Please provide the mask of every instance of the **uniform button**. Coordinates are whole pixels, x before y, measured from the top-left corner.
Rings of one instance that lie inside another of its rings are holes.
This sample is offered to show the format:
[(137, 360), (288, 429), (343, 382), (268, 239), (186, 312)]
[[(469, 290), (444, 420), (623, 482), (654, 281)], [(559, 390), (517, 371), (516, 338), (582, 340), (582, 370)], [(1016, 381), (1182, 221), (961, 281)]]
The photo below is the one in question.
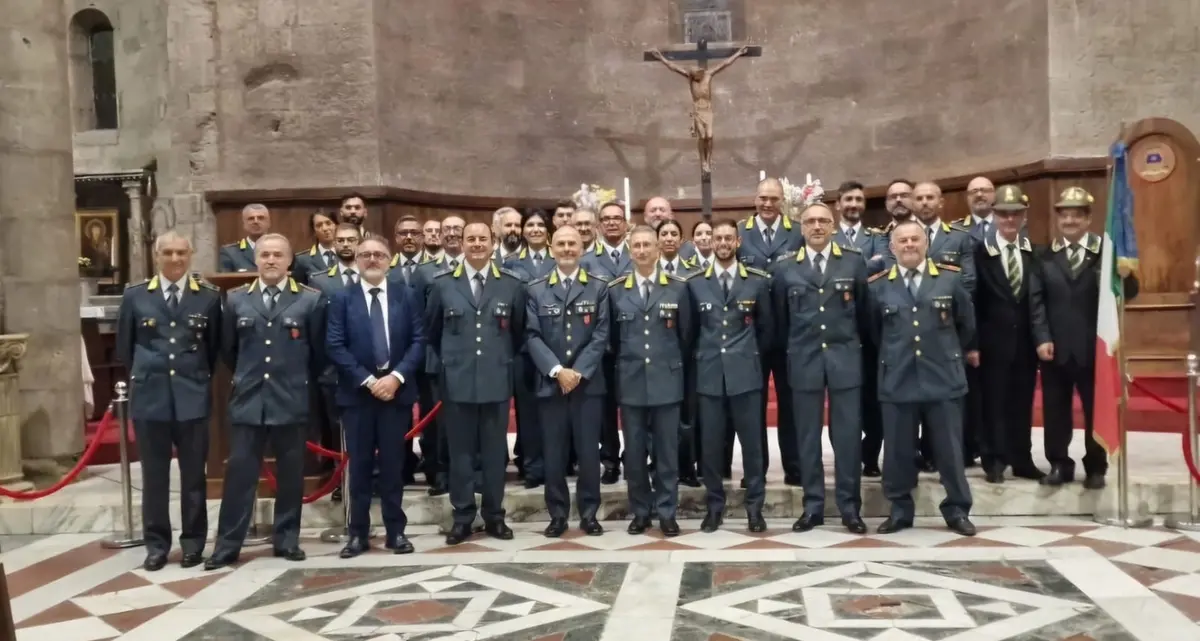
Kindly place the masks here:
[(270, 377), (269, 373), (265, 373), (263, 377), (265, 379), (269, 379)]
[(724, 309), (724, 311), (729, 311), (729, 307), (727, 306), (725, 306)]
[(912, 312), (916, 313), (918, 311), (918, 307), (914, 306), (912, 309)]
[(174, 354), (170, 354), (169, 356), (169, 360), (173, 360), (175, 359), (175, 355)]
[(481, 316), (482, 314), (482, 310), (477, 310), (476, 314), (477, 316)]
[(913, 322), (913, 326), (915, 327), (919, 327), (919, 321), (914, 320)]
[(266, 326), (268, 327), (272, 327), (272, 322), (267, 322)]
[(572, 355), (572, 351), (571, 350), (567, 350), (566, 352), (566, 356), (569, 357), (573, 356)]
[(916, 342), (920, 342), (921, 338), (919, 335), (914, 337), (914, 341)]
[(645, 361), (646, 364), (649, 364), (650, 362), (650, 358), (646, 358)]
[(169, 341), (169, 343), (173, 344), (176, 342), (175, 338), (170, 338)]
[(917, 349), (915, 352), (915, 355), (919, 357), (921, 356), (921, 350)]
[(647, 315), (645, 316), (644, 317), (644, 321), (649, 321), (650, 319), (651, 318)]
[(823, 288), (819, 288), (818, 291), (819, 294), (823, 294), (824, 292)]
[(827, 344), (823, 342), (821, 346), (823, 350), (826, 349), (827, 349)]
[(728, 326), (728, 321), (722, 321), (722, 325), (724, 326)]
[(266, 345), (271, 345), (271, 341), (272, 340), (268, 339), (264, 341)]
[(727, 340), (727, 335), (722, 334), (722, 340)]
[(175, 375), (175, 371), (176, 370), (172, 369), (169, 372), (170, 377)]
[(726, 353), (726, 348), (721, 348), (720, 351), (722, 353)]
[(821, 325), (820, 328), (822, 331), (826, 330), (826, 325)]
[(649, 335), (650, 333), (651, 332), (647, 329), (643, 331), (645, 335)]
[(172, 320), (169, 324), (169, 326), (173, 328), (174, 327), (176, 326), (176, 323), (173, 321)]
[(650, 345), (649, 344), (645, 344), (644, 347), (646, 350), (650, 349)]
[(268, 356), (267, 358), (266, 356), (264, 362), (268, 362), (267, 363), (271, 362), (271, 357)]
[(569, 310), (566, 312), (567, 316), (571, 316), (573, 311)]
[(477, 323), (476, 326), (477, 329), (480, 329), (482, 327), (481, 323)]
[(482, 337), (477, 336), (476, 339), (477, 342), (482, 342)]
[(824, 306), (820, 306), (819, 308), (819, 312), (824, 312), (825, 310)]
[(572, 338), (569, 334), (566, 338), (567, 341), (571, 341), (572, 339)]
[(482, 355), (482, 354), (481, 350), (477, 350), (476, 353), (478, 355)]

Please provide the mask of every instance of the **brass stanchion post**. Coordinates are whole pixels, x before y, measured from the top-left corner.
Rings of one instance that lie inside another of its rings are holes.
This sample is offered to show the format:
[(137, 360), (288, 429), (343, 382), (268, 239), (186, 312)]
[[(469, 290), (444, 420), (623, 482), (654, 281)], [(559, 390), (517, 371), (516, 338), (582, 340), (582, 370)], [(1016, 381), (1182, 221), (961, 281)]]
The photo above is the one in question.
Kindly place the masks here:
[[(1193, 464), (1197, 463), (1197, 451), (1200, 451), (1200, 436), (1197, 423), (1197, 385), (1200, 378), (1200, 358), (1194, 353), (1189, 353), (1187, 357), (1187, 366), (1188, 388), (1187, 397), (1188, 419), (1188, 437), (1192, 447)], [(1164, 526), (1170, 529), (1184, 531), (1200, 531), (1200, 503), (1196, 481), (1192, 478), (1189, 470), (1189, 492), (1188, 513), (1184, 516), (1171, 516), (1165, 520)]]
[[(115, 398), (112, 403), (114, 416), (119, 432), (119, 446), (124, 530), (121, 537), (114, 536), (101, 542), (102, 547), (108, 549), (123, 549), (144, 546), (144, 539), (135, 536), (132, 499), (132, 484), (129, 454), (127, 410), (128, 406), (127, 385), (123, 380), (114, 385)], [(102, 435), (97, 433), (95, 439)]]

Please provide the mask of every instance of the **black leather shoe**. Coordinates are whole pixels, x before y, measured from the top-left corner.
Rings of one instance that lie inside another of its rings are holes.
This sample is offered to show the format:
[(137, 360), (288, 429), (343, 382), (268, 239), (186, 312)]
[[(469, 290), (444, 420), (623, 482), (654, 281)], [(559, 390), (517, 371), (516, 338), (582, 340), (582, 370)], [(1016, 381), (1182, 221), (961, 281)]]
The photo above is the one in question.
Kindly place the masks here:
[(599, 536), (604, 533), (604, 529), (597, 519), (592, 518), (581, 521), (580, 525), (580, 529), (590, 536)]
[(445, 541), (447, 545), (457, 545), (467, 540), (472, 534), (472, 527), (468, 524), (454, 524), (446, 537)]
[(439, 496), (444, 495), (448, 493), (448, 489), (445, 483), (436, 483), (427, 490), (427, 494), (430, 496)]
[(150, 572), (161, 570), (165, 565), (167, 561), (167, 556), (165, 553), (157, 552), (150, 552), (144, 560), (143, 567), (146, 571), (152, 571)]
[(649, 517), (641, 517), (635, 516), (631, 521), (627, 529), (627, 533), (633, 535), (638, 535), (643, 533), (652, 526)]
[(1068, 469), (1063, 465), (1052, 465), (1051, 471), (1042, 478), (1039, 483), (1046, 486), (1057, 487), (1074, 481), (1074, 469)]
[(789, 475), (785, 474), (784, 482), (786, 486), (797, 487), (802, 487), (802, 483), (799, 477), (794, 475)]
[(511, 540), (514, 536), (513, 531), (507, 526), (503, 520), (500, 520), (485, 524), (484, 530), (486, 534), (494, 538), (502, 540)]
[(568, 530), (568, 523), (566, 518), (552, 518), (550, 522), (543, 532), (544, 536), (548, 538), (559, 538)]
[(393, 552), (393, 554), (410, 554), (414, 552), (414, 545), (402, 534), (389, 537), (385, 547)]
[(947, 527), (952, 531), (963, 536), (972, 537), (976, 535), (977, 531), (975, 527), (968, 517), (959, 517), (947, 522)]
[(868, 478), (877, 478), (883, 476), (880, 467), (876, 464), (868, 463), (864, 465), (862, 475)]
[(842, 517), (842, 524), (846, 527), (848, 531), (854, 534), (867, 534), (867, 528), (864, 522), (859, 516), (855, 515), (856, 516)]
[(369, 551), (370, 547), (369, 543), (366, 538), (354, 537), (350, 537), (346, 544), (340, 552), (339, 557), (343, 559), (347, 559), (356, 557), (364, 553)]
[(331, 501), (335, 503), (341, 503), (343, 500), (343, 494), (342, 487), (338, 486), (333, 489), (330, 496)]
[(795, 532), (804, 532), (809, 531), (816, 527), (823, 525), (823, 518), (821, 517), (809, 514), (804, 514), (793, 523), (792, 530)]
[(702, 487), (702, 484), (694, 473), (681, 475), (679, 479), (679, 484), (695, 488)]
[(1016, 478), (1020, 478), (1039, 482), (1048, 475), (1035, 466), (1031, 464), (1022, 466), (1013, 466), (1012, 471), (1012, 475)]
[(534, 489), (542, 485), (543, 481), (539, 479), (527, 477), (524, 481), (524, 485), (523, 485), (525, 489)]
[(993, 484), (999, 484), (1004, 483), (1004, 474), (1005, 466), (1002, 464), (993, 464), (985, 466), (985, 482)]
[(180, 565), (183, 568), (192, 568), (201, 565), (204, 561), (203, 553), (196, 552), (191, 553), (184, 553), (181, 558)]
[(913, 527), (913, 524), (911, 520), (901, 520), (888, 517), (876, 530), (878, 534), (889, 534)]
[(620, 477), (619, 470), (614, 467), (606, 467), (603, 472), (600, 480), (601, 484), (608, 485), (614, 484), (618, 482)]
[(298, 562), (306, 560), (306, 553), (298, 547), (296, 547), (289, 549), (273, 549), (273, 556), (277, 558), (283, 558), (289, 561)]
[(753, 533), (759, 533), (767, 531), (767, 524), (761, 512), (762, 511), (754, 511), (748, 512), (748, 530)]
[(203, 569), (206, 571), (212, 571), (224, 568), (232, 565), (236, 563), (239, 557), (235, 556), (232, 556), (215, 554), (205, 561)]
[(1082, 484), (1083, 487), (1088, 490), (1100, 490), (1105, 488), (1106, 483), (1104, 474), (1087, 474)]
[(701, 531), (707, 533), (712, 533), (718, 530), (723, 522), (722, 513), (709, 511), (704, 518), (700, 527)]
[(659, 527), (665, 537), (674, 537), (680, 535), (680, 529), (677, 522), (673, 517), (668, 519), (660, 519), (659, 523)]

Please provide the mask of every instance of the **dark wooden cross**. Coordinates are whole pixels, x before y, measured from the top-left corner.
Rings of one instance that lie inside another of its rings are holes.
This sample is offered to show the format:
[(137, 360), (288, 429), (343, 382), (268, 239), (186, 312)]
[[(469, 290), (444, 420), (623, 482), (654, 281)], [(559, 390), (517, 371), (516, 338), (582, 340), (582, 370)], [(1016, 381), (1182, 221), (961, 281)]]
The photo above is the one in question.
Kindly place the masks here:
[[(685, 61), (693, 61), (697, 63), (698, 69), (707, 71), (709, 61), (725, 61), (738, 55), (743, 47), (721, 47), (710, 49), (707, 40), (702, 38), (696, 44), (696, 48), (692, 50), (683, 50), (661, 51), (662, 56), (668, 61), (674, 62)], [(704, 169), (702, 156), (701, 178), (702, 196), (702, 210), (705, 221), (711, 221), (712, 215), (712, 195), (711, 172)], [(744, 57), (760, 57), (762, 53), (762, 46), (749, 46), (740, 55)], [(644, 61), (660, 62), (655, 53), (652, 51), (644, 53)], [(709, 124), (711, 128), (711, 87), (709, 87)], [(719, 71), (720, 65), (714, 72)], [(711, 144), (711, 131), (709, 140)]]

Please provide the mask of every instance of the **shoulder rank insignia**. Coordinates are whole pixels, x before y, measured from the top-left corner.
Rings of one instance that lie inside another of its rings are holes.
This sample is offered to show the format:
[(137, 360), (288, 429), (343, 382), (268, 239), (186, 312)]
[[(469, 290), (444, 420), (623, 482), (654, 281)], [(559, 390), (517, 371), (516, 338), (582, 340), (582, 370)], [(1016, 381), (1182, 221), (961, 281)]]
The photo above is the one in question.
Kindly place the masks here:
[(949, 228), (951, 230), (958, 231), (966, 233), (970, 233), (968, 226), (958, 222), (950, 223)]
[(617, 277), (608, 282), (607, 288), (611, 288), (624, 283), (627, 289), (632, 289), (633, 286), (632, 281), (632, 273), (627, 277)]
[(1031, 244), (1028, 237), (1022, 237), (1020, 244), (1021, 250), (1025, 252), (1032, 252)]
[(436, 278), (454, 274), (457, 270), (446, 267), (441, 269), (434, 273), (433, 277)]
[(767, 278), (771, 278), (771, 275), (767, 272), (763, 270), (753, 267), (742, 266), (745, 272), (751, 274), (755, 274)]
[(968, 215), (956, 222), (961, 226), (965, 228), (969, 228), (973, 223), (973, 219), (972, 215), (968, 214)]
[(241, 241), (237, 241), (223, 245), (222, 244), (222, 248), (239, 248), (239, 249), (243, 248), (244, 243), (244, 239)]
[(861, 254), (861, 250), (853, 245), (843, 245), (839, 243), (833, 243), (835, 256), (841, 253), (839, 252), (848, 252), (857, 254)]
[(249, 291), (253, 285), (253, 282), (240, 285), (230, 290), (229, 289), (229, 293), (245, 293)]
[(961, 267), (945, 263), (935, 263), (938, 268), (953, 272), (961, 272)]
[(512, 278), (521, 279), (521, 276), (516, 272), (507, 268), (496, 266), (495, 264), (492, 265), (493, 276), (498, 277), (502, 274)]
[(557, 271), (555, 271), (532, 280), (526, 285), (531, 286), (544, 283), (551, 285), (557, 284)]
[(125, 284), (125, 289), (129, 289), (134, 288), (146, 286), (150, 283), (150, 279), (145, 279), (141, 281), (134, 283), (133, 282)]
[(883, 277), (888, 274), (889, 269), (885, 269), (875, 273), (868, 277), (867, 282), (870, 283), (875, 281)]
[(1101, 237), (1095, 234), (1089, 233), (1086, 247), (1088, 251), (1094, 254), (1099, 254), (1101, 249)]

